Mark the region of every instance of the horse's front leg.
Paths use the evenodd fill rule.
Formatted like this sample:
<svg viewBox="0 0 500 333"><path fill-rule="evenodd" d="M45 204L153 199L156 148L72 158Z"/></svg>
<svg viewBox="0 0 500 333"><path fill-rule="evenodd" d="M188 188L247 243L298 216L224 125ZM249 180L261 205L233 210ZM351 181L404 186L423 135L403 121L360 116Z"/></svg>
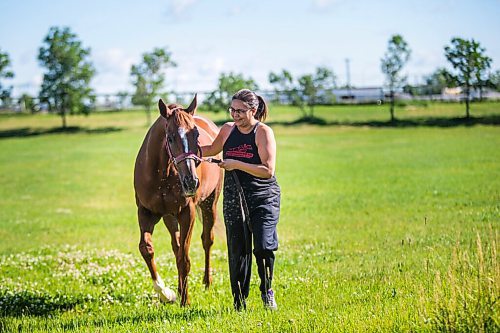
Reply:
<svg viewBox="0 0 500 333"><path fill-rule="evenodd" d="M183 209L181 211L178 216L178 222L180 226L180 245L176 257L178 272L178 291L181 298L181 306L189 305L190 304L188 292L188 275L190 271L190 265L189 250L195 217L195 206L191 201L190 204Z"/></svg>
<svg viewBox="0 0 500 333"><path fill-rule="evenodd" d="M154 249L152 240L152 236L155 224L159 221L160 217L153 214L148 210L142 206L138 208L138 218L141 236L140 237L139 248L140 252L148 267L153 281L153 286L155 290L159 295L162 302L175 302L176 296L174 291L164 285L164 283L157 271L156 263L154 259Z"/></svg>
<svg viewBox="0 0 500 333"><path fill-rule="evenodd" d="M217 214L216 213L217 200L214 200L216 196L215 190L205 201L200 204L202 214L203 226L203 230L201 238L205 254L205 270L204 277L203 281L207 290L212 282L211 268L210 257L211 248L214 242L214 233L213 229Z"/></svg>
<svg viewBox="0 0 500 333"><path fill-rule="evenodd" d="M177 220L173 215L165 215L163 218L165 226L166 226L170 234L171 238L171 242L172 250L174 254L175 258L177 258L180 245L180 233Z"/></svg>

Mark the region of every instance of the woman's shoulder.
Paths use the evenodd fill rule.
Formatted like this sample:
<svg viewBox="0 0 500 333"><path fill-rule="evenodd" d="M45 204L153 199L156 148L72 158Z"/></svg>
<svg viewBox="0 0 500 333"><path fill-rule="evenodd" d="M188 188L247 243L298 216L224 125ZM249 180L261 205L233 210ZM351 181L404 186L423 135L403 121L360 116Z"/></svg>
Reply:
<svg viewBox="0 0 500 333"><path fill-rule="evenodd" d="M257 127L255 135L255 139L257 144L266 144L266 143L275 141L274 134L274 133L271 127L261 122Z"/></svg>
<svg viewBox="0 0 500 333"><path fill-rule="evenodd" d="M228 138L234 126L234 122L225 122L221 127L219 132L219 136L221 136L223 140L224 143L227 138Z"/></svg>
<svg viewBox="0 0 500 333"><path fill-rule="evenodd" d="M273 131L271 127L264 123L260 122L259 123L256 129L256 135L264 135L273 134Z"/></svg>
<svg viewBox="0 0 500 333"><path fill-rule="evenodd" d="M231 131L234 126L234 122L228 122L224 123L220 129L220 132L224 132Z"/></svg>

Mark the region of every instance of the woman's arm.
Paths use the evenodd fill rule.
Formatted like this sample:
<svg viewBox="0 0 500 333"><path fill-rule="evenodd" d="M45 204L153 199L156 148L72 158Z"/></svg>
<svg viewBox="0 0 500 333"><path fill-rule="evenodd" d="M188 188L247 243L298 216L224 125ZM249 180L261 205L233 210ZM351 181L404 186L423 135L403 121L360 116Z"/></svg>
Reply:
<svg viewBox="0 0 500 333"><path fill-rule="evenodd" d="M202 156L214 156L218 154L218 153L222 151L224 143L228 136L233 125L233 123L225 123L220 130L217 136L210 146L209 145L201 146Z"/></svg>
<svg viewBox="0 0 500 333"><path fill-rule="evenodd" d="M227 159L218 164L220 166L228 171L238 169L246 172L260 178L270 178L274 175L276 159L276 141L272 129L266 125L261 124L257 130L256 137L256 144L258 148L258 153L261 160L261 164L251 164L231 159Z"/></svg>

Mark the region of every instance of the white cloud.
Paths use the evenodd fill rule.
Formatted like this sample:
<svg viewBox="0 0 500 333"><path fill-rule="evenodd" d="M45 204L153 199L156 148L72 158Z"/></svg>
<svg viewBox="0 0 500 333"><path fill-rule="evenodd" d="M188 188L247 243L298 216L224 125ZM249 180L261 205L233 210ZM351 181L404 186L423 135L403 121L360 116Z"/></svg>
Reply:
<svg viewBox="0 0 500 333"><path fill-rule="evenodd" d="M224 58L215 56L214 58L205 58L201 59L197 58L192 58L179 63L179 66L173 69L170 69L165 82L168 89L172 89L181 92L204 92L215 89L219 75L227 65Z"/></svg>
<svg viewBox="0 0 500 333"><path fill-rule="evenodd" d="M32 48L31 48L24 50L20 55L18 59L19 59L19 64L23 66L31 65L33 62L37 60L38 54L38 49Z"/></svg>
<svg viewBox="0 0 500 333"><path fill-rule="evenodd" d="M442 52L430 51L420 49L412 50L412 53L409 64L413 65L417 67L427 68L432 67L436 67L440 63L444 62L444 56Z"/></svg>
<svg viewBox="0 0 500 333"><path fill-rule="evenodd" d="M415 49L412 53L410 60L403 70L408 76L409 83L414 84L418 84L423 82L423 77L430 74L435 71L439 67L446 67L447 65L444 56L440 50L425 50L418 48L420 49Z"/></svg>
<svg viewBox="0 0 500 333"><path fill-rule="evenodd" d="M121 49L117 48L111 48L96 53L95 57L95 61L98 73L112 73L120 75L124 73L128 73L132 64L136 61L135 57L125 52Z"/></svg>
<svg viewBox="0 0 500 333"><path fill-rule="evenodd" d="M170 3L169 10L170 8L169 13L171 13L175 16L178 16L186 12L186 10L193 6L199 0L171 0Z"/></svg>
<svg viewBox="0 0 500 333"><path fill-rule="evenodd" d="M235 5L234 5L228 9L228 15L231 16L237 16L241 14L242 12L242 10L241 6Z"/></svg>
<svg viewBox="0 0 500 333"><path fill-rule="evenodd" d="M209 62L202 65L200 71L199 69L199 74L202 75L211 75L219 73L223 70L225 66L225 62L224 58L220 57L217 57L210 62Z"/></svg>
<svg viewBox="0 0 500 333"><path fill-rule="evenodd" d="M339 3L343 1L341 0L313 0L312 3L313 8L319 10L327 9L334 5Z"/></svg>
<svg viewBox="0 0 500 333"><path fill-rule="evenodd" d="M43 76L42 74L38 74L33 76L32 77L30 83L35 86L40 86L42 84L43 80Z"/></svg>
<svg viewBox="0 0 500 333"><path fill-rule="evenodd" d="M94 57L97 74L92 82L98 93L115 93L120 90L130 90L130 69L132 65L138 61L138 58L134 55L127 53L121 49L117 48L110 48L102 51L97 51Z"/></svg>
<svg viewBox="0 0 500 333"><path fill-rule="evenodd" d="M25 81L21 81L13 84L13 97L20 97L24 92L32 96L37 96L39 92L39 89L42 83L43 79L43 74L40 73L27 78ZM10 87L10 82L6 85Z"/></svg>

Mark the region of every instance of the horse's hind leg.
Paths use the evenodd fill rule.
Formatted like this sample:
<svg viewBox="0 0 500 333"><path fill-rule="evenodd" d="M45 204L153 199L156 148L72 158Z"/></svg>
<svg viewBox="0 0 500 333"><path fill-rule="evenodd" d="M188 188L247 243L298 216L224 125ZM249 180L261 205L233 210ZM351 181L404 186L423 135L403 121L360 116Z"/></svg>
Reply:
<svg viewBox="0 0 500 333"><path fill-rule="evenodd" d="M148 210L141 206L138 209L138 217L141 235L140 237L139 250L147 265L150 272L154 288L159 295L162 302L174 302L176 297L175 292L165 286L163 281L157 271L156 264L154 258L154 249L152 240L152 236L155 224L159 221L160 217L153 214Z"/></svg>
<svg viewBox="0 0 500 333"><path fill-rule="evenodd" d="M202 215L203 224L202 241L203 246L205 253L205 270L204 277L203 281L207 290L212 282L210 255L211 248L214 242L214 233L213 229L216 218L216 209L217 201L213 199L215 199L216 192L214 191L205 201L200 204Z"/></svg>

